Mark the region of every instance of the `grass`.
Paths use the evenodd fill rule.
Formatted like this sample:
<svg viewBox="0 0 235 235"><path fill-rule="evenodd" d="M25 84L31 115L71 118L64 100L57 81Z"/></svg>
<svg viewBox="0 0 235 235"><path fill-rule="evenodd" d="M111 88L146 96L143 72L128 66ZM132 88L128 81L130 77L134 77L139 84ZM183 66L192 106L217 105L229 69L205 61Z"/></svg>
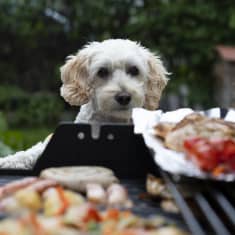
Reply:
<svg viewBox="0 0 235 235"><path fill-rule="evenodd" d="M30 147L40 141L43 141L50 133L54 132L54 128L51 128L39 127L37 128L31 128L13 129L9 129L0 133L0 140L2 140L6 145L10 146L13 150L17 151L24 150Z"/></svg>

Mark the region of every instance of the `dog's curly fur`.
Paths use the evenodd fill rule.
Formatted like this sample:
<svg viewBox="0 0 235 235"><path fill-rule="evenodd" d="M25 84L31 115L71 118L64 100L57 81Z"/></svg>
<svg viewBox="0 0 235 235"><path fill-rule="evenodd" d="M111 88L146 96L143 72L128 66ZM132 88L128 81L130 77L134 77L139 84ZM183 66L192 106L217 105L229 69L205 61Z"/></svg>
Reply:
<svg viewBox="0 0 235 235"><path fill-rule="evenodd" d="M81 106L81 110L76 119L76 122L83 121L87 122L94 121L129 121L131 116L131 110L135 107L143 107L150 110L155 110L158 106L162 91L166 85L168 80L166 76L168 74L159 57L155 55L138 43L129 40L119 39L111 39L101 42L93 42L88 44L75 55L69 57L65 64L61 68L61 77L63 84L61 88L61 94L70 105ZM126 105L121 105L115 100L115 96L121 92L125 92L130 95L131 101ZM139 72L135 75L129 74L127 70L134 67ZM105 69L107 73L106 77L99 76L100 69Z"/></svg>
<svg viewBox="0 0 235 235"><path fill-rule="evenodd" d="M129 40L119 39L111 39L100 42L93 42L88 44L75 55L69 56L66 62L61 68L61 78L62 82L61 95L70 105L81 106L80 111L77 116L75 122L129 122L131 117L131 112L134 107L143 107L150 110L154 110L158 107L159 101L163 90L167 83L167 72L162 63L159 57L155 55L138 43ZM40 142L31 148L25 151L18 152L5 158L0 159L0 168L32 168L38 158L44 150L50 138L47 138L44 142ZM118 96L124 93L128 98L128 102L119 102Z"/></svg>

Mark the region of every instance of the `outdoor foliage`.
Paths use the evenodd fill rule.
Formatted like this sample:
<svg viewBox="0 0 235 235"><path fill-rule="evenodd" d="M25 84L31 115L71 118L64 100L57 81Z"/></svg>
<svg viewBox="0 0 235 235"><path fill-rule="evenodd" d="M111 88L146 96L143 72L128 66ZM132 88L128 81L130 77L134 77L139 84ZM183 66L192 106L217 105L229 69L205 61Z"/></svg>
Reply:
<svg viewBox="0 0 235 235"><path fill-rule="evenodd" d="M232 44L235 39L235 5L233 0L213 0L209 1L203 0L137 0L127 0L71 1L56 0L52 1L42 0L38 1L30 0L1 0L0 5L0 51L1 61L0 65L1 81L8 84L14 84L30 91L49 90L58 94L60 82L59 68L68 54L74 53L83 45L89 41L121 37L140 41L144 45L161 54L164 59L169 71L173 73L167 91L177 93L180 85L184 84L189 87L189 105L200 104L204 106L213 105L212 93L213 84L212 69L215 58L214 48L218 44Z"/></svg>
<svg viewBox="0 0 235 235"><path fill-rule="evenodd" d="M3 142L4 144L4 148L2 151L1 146L2 148L1 143L0 141L0 156L5 156L8 154L13 153L16 151L21 151L31 147L37 143L44 140L48 135L54 131L54 128L42 128L34 127L33 129L31 128L24 128L12 129L4 131L5 132L0 133L0 138ZM11 148L7 147L11 145ZM13 152L12 148L13 149L15 150Z"/></svg>
<svg viewBox="0 0 235 235"><path fill-rule="evenodd" d="M0 142L0 157L2 157L12 153L13 152L12 149L5 144L1 141ZM6 131L7 127L7 123L5 118L3 114L0 111L0 133L4 133L2 132Z"/></svg>
<svg viewBox="0 0 235 235"><path fill-rule="evenodd" d="M45 126L43 127L54 125L59 121L62 110L63 104L62 99L46 91L35 92L33 93L27 92L19 88L12 86L2 86L0 89L0 106L4 113L8 121L9 126L14 127L20 127L29 126L33 127L38 126Z"/></svg>
<svg viewBox="0 0 235 235"><path fill-rule="evenodd" d="M40 127L36 126L32 129L33 128L16 128L18 129L13 128L9 129L6 116L1 113L0 111L0 157L2 157L13 153L16 151L24 150L30 147L40 141L43 141L49 134L53 132L54 128L46 127Z"/></svg>
<svg viewBox="0 0 235 235"><path fill-rule="evenodd" d="M172 73L170 82L164 94L164 100L172 94L185 96L184 104L193 107L199 106L205 108L215 105L213 97L213 65L216 59L215 46L219 44L229 45L235 43L235 7L234 0L136 0L101 0L97 1L89 0L85 1L75 0L0 0L0 70L1 74L0 83L4 88L0 90L0 109L7 117L8 122L16 127L42 125L54 125L65 106L59 96L60 79L59 68L64 62L66 56L77 51L86 43L90 41L111 38L128 38L139 41L145 46L161 55L168 69ZM15 90L11 86L21 88Z"/></svg>

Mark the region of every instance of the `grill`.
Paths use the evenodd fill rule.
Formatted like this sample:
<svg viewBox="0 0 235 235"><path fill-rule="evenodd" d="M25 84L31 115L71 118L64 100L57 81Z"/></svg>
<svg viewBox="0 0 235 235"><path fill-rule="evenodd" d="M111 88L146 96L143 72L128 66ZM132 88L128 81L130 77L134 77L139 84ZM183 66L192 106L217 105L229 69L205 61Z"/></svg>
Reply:
<svg viewBox="0 0 235 235"><path fill-rule="evenodd" d="M161 174L173 196L174 199L180 209L182 216L190 231L194 235L218 234L219 235L231 235L235 234L235 196L234 183L217 182L212 180L199 180L187 177L173 176L164 171L160 170ZM221 108L217 110L220 118L225 118L229 110L227 109ZM212 109L204 112L206 116L211 116ZM190 192L190 195L186 196L184 192Z"/></svg>
<svg viewBox="0 0 235 235"><path fill-rule="evenodd" d="M97 128L86 124L78 124L64 123L59 125L47 147L36 163L34 169L30 170L20 170L0 169L0 186L14 180L29 176L39 175L40 171L49 167L83 165L98 165L107 167L112 169L118 177L120 181L128 190L129 196L134 205L132 209L133 212L145 218L157 215L165 217L168 222L173 223L186 230L187 229L181 215L164 212L161 208L158 200L154 200L146 196L145 182L147 173L159 175L159 171L157 170L149 150L147 149L141 136L133 134L133 126L127 125L102 125L98 134ZM0 218L4 218L6 214L0 214Z"/></svg>
<svg viewBox="0 0 235 235"><path fill-rule="evenodd" d="M182 216L192 234L195 235L217 234L220 235L231 235L235 234L235 197L234 184L230 183L221 183L209 181L194 180L188 179L181 179L176 177L176 179L165 172L162 172L162 175L166 182L177 204L181 211ZM186 190L191 194L187 196L184 195Z"/></svg>
<svg viewBox="0 0 235 235"><path fill-rule="evenodd" d="M0 185L24 176L38 175L41 170L49 167L79 165L101 165L111 168L121 180L121 183L127 187L130 197L134 203L133 211L138 214L146 217L158 214L158 215L166 217L172 222L185 229L188 229L194 235L216 234L225 235L230 235L235 234L235 193L232 189L235 184L228 183L224 184L210 181L203 181L186 178L178 178L158 169L155 164L149 151L146 147L141 136L133 134L133 126L127 125L102 125L97 138L97 129L87 124L82 124L78 125L69 123L64 123L57 128L53 136L46 149L32 170L0 170ZM139 196L145 192L145 178L147 173L151 173L158 176L162 176L166 182L177 204L181 211L181 215L174 215L163 211L159 206L159 202L148 198L143 199ZM190 195L185 195L185 192L190 192Z"/></svg>

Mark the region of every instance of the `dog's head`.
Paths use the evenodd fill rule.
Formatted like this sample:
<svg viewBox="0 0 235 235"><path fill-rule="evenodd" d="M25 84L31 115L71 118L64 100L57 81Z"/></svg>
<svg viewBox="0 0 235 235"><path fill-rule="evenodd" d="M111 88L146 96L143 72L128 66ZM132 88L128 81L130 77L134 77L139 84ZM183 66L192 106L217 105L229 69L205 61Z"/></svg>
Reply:
<svg viewBox="0 0 235 235"><path fill-rule="evenodd" d="M69 56L65 64L61 68L61 77L63 84L61 88L61 94L68 103L79 106L84 104L93 99L96 104L98 110L105 113L125 112L130 110L135 107L143 107L150 110L155 110L158 106L159 101L162 92L167 83L167 72L163 65L161 60L147 49L135 42L129 40L117 39L112 39L101 42L93 42L87 45L74 56Z"/></svg>

